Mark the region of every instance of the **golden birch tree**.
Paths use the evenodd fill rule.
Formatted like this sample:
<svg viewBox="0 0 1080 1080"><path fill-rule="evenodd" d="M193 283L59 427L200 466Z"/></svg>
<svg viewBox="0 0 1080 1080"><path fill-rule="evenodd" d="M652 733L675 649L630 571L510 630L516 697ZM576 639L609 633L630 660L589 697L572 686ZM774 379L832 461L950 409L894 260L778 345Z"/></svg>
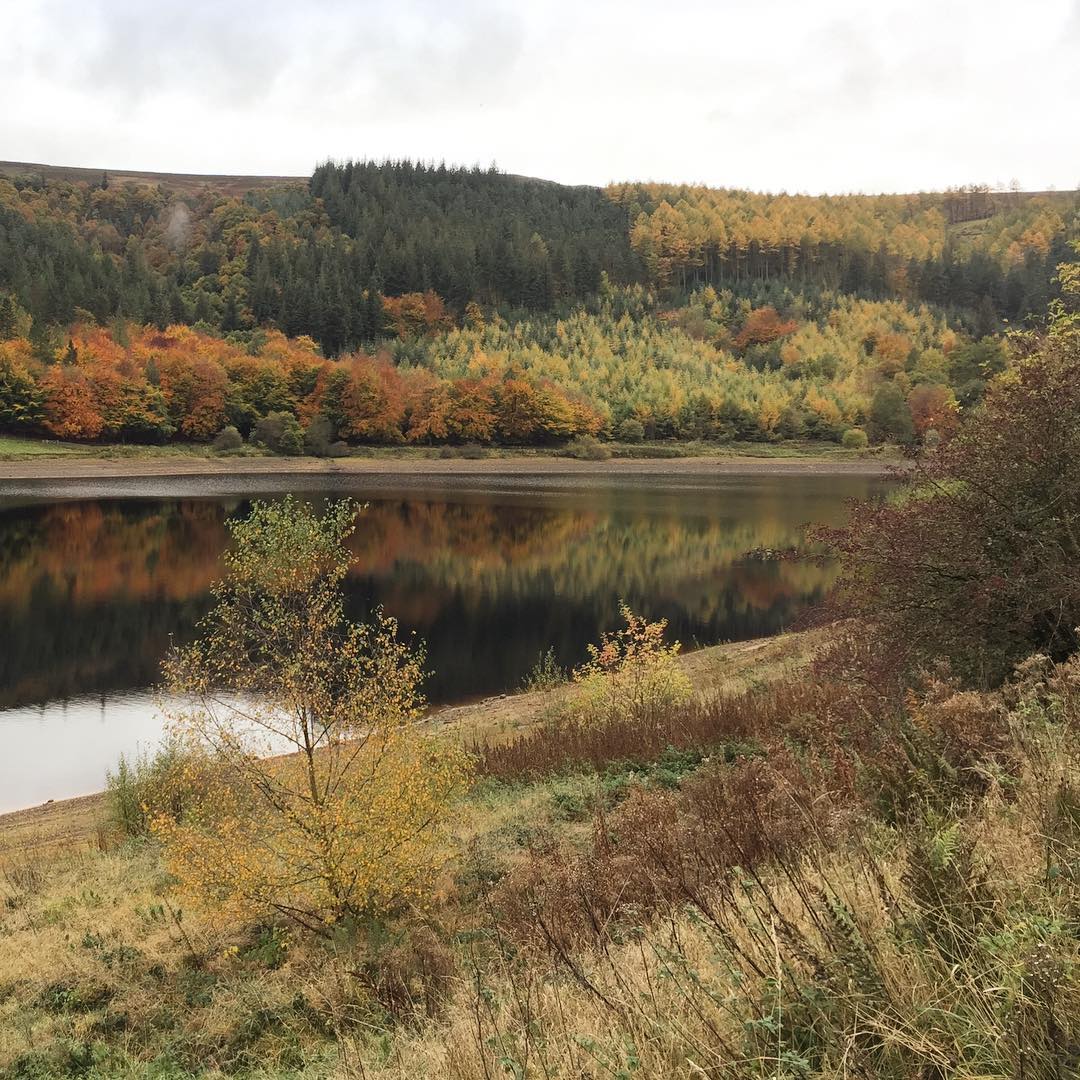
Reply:
<svg viewBox="0 0 1080 1080"><path fill-rule="evenodd" d="M343 543L353 529L359 507L347 501L331 505L321 517L308 506L290 499L254 504L249 517L230 523L233 545L225 557L226 575L214 588L215 603L194 643L174 651L165 666L167 688L186 704L170 716L174 726L215 764L212 792L179 821L162 816L153 825L182 891L221 920L284 915L310 930L323 931L340 920L386 910L422 897L436 866L449 805L467 777L468 765L463 751L418 731L423 653L398 640L396 621L377 611L366 624L351 623L344 615L342 585L352 558Z"/></svg>

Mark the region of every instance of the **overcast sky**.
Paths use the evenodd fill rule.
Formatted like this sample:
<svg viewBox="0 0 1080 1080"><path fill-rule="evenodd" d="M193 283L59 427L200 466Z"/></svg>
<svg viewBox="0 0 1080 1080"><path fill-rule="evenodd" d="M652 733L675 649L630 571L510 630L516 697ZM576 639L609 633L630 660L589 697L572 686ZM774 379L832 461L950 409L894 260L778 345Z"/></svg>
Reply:
<svg viewBox="0 0 1080 1080"><path fill-rule="evenodd" d="M75 0L5 0L0 45L0 158L54 164L185 172L303 174L327 157L404 157L497 165L506 170L575 184L644 179L806 192L927 190L971 181L1073 189L1080 181L1080 0L598 0Z"/></svg>

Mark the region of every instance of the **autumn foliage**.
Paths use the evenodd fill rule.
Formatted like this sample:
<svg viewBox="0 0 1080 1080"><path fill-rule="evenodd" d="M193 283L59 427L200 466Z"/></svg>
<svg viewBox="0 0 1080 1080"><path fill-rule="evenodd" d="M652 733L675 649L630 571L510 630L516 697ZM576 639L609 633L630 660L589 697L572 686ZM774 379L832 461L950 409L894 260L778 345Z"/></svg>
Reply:
<svg viewBox="0 0 1080 1080"><path fill-rule="evenodd" d="M11 431L43 432L62 439L160 442L175 438L207 442L229 424L246 436L270 413L292 414L306 426L321 415L329 422L331 438L363 443L438 442L546 443L597 432L604 422L596 409L545 380L532 379L517 369L502 376L440 378L424 367L397 366L384 351L376 356L354 354L333 362L321 356L310 338L288 338L275 330L224 340L181 325L163 330L123 326L124 342L104 328L76 325L64 346L41 359L24 338L0 342L0 426Z"/></svg>
<svg viewBox="0 0 1080 1080"><path fill-rule="evenodd" d="M165 665L169 690L183 703L171 716L178 738L193 748L209 781L205 797L179 817L166 806L150 824L185 895L220 919L280 916L319 932L345 918L382 912L421 897L437 861L440 832L451 800L465 781L468 765L461 751L418 734L423 655L398 640L396 623L378 612L365 624L350 623L344 616L341 586L352 559L343 542L352 531L358 508L346 502L332 506L322 518L289 498L274 504L256 503L247 519L230 523L234 546L225 556L226 576L214 589L215 603L196 642L175 652Z"/></svg>
<svg viewBox="0 0 1080 1080"><path fill-rule="evenodd" d="M691 684L677 661L681 643L665 644L667 621L663 619L651 622L622 603L619 608L625 627L604 635L600 643L588 645L588 661L574 672L575 692L567 707L567 717L573 724L590 727L629 722L643 728L654 726L675 707L685 704L691 698Z"/></svg>
<svg viewBox="0 0 1080 1080"><path fill-rule="evenodd" d="M983 407L907 477L900 496L887 502L859 505L846 528L822 533L841 560L844 585L833 604L838 614L860 616L878 634L882 649L914 663L944 656L973 684L999 683L1017 662L1037 650L1059 661L1077 649L1080 601L1080 336L1063 333L1054 335L992 384ZM947 429L955 415L947 394L933 387L913 391L912 410L916 424Z"/></svg>
<svg viewBox="0 0 1080 1080"><path fill-rule="evenodd" d="M405 293L399 296L382 298L382 310L384 319L396 335L401 338L431 333L448 328L454 321L441 297L431 289L422 293L416 292Z"/></svg>
<svg viewBox="0 0 1080 1080"><path fill-rule="evenodd" d="M794 332L797 327L795 320L783 320L772 305L751 310L734 341L735 346L743 350L750 345L763 345L771 343Z"/></svg>

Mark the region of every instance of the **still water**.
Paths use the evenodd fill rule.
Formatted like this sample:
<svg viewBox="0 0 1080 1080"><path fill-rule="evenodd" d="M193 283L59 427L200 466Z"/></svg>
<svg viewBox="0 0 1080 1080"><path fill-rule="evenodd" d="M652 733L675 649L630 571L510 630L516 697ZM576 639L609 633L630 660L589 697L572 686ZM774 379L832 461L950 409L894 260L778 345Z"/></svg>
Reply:
<svg viewBox="0 0 1080 1080"><path fill-rule="evenodd" d="M225 521L248 511L252 497L276 497L287 489L316 502L347 493L368 503L351 545L357 560L347 584L349 614L358 619L378 603L427 644L429 700L444 702L514 689L549 645L564 666L581 662L586 644L617 623L620 598L652 618L667 617L671 634L689 647L776 633L825 593L836 571L826 563L778 558L777 553L803 548L807 523L840 523L849 499L877 494L882 482L862 477L723 476L689 487L668 487L646 482L561 490L365 490L359 477L327 491L325 478L251 481L241 492L207 494L199 482L169 483L170 495L150 497L137 485L116 498L112 488L89 500L46 491L0 499L0 811L99 789L119 754L153 747L161 732L153 689L168 642L189 640L207 604L228 538Z"/></svg>

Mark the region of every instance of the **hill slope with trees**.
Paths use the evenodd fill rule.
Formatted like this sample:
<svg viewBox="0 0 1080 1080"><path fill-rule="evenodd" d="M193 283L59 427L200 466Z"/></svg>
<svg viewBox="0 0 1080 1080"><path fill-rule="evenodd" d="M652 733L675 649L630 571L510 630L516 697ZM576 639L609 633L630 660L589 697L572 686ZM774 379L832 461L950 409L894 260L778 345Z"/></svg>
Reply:
<svg viewBox="0 0 1080 1080"><path fill-rule="evenodd" d="M227 425L247 436L271 413L284 413L299 427L318 421L330 441L551 442L586 433L633 438L777 439L795 437L910 440L947 433L1005 361L998 339L1006 327L1035 320L1058 295L1055 272L1080 232L1078 194L994 192L976 185L940 194L808 197L653 184L572 187L486 170L397 162L327 162L306 182L285 178L122 176L5 163L0 170L0 430L87 439L211 438Z"/></svg>

